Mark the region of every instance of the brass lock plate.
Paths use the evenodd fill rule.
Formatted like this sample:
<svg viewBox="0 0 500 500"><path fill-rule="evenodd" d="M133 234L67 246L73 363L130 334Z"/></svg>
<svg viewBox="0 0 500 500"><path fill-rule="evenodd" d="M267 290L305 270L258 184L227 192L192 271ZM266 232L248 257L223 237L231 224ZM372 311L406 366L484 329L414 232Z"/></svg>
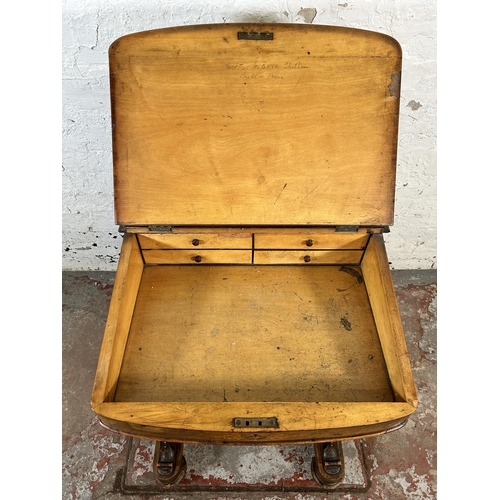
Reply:
<svg viewBox="0 0 500 500"><path fill-rule="evenodd" d="M239 428L279 428L278 421L277 417L255 418L249 418L237 417L233 419L233 423L234 427Z"/></svg>

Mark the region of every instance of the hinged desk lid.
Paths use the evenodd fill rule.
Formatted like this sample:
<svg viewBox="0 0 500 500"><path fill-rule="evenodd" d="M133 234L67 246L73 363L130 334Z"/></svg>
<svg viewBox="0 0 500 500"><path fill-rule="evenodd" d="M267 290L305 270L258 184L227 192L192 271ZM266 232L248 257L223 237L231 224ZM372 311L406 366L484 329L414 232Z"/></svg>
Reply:
<svg viewBox="0 0 500 500"><path fill-rule="evenodd" d="M116 222L125 225L161 224L184 225L389 225L393 222L401 52L399 44L388 36L367 31L336 27L281 24L224 24L163 29L129 35L119 39L110 47Z"/></svg>

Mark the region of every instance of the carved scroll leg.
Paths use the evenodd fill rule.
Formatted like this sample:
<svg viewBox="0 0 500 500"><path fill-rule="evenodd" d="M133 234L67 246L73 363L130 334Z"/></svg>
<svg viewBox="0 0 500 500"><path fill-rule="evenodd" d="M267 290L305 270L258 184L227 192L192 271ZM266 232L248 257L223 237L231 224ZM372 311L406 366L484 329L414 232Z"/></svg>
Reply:
<svg viewBox="0 0 500 500"><path fill-rule="evenodd" d="M177 443L167 442L161 441L156 442L153 464L154 475L157 481L168 487L178 484L183 478L185 474L187 466L186 461L183 455L183 443Z"/></svg>
<svg viewBox="0 0 500 500"><path fill-rule="evenodd" d="M339 440L338 442L322 443L315 444L315 456L312 462L312 473L314 478L321 487L328 489L334 489L340 485L344 478L344 458L343 453L342 444Z"/></svg>

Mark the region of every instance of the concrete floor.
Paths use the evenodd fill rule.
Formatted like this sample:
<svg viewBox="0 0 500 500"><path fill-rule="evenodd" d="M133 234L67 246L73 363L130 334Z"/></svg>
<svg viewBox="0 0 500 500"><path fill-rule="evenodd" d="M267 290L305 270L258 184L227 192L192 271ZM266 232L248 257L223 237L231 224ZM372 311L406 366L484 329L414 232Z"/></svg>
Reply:
<svg viewBox="0 0 500 500"><path fill-rule="evenodd" d="M63 272L63 312L62 489L62 499L187 499L279 499L312 500L331 498L355 500L437 499L436 454L436 299L437 287L435 271L394 271L393 276L420 404L404 428L384 436L345 443L346 479L339 489L329 493L321 490L312 479L310 469L312 446L248 447L186 446L185 453L188 463L186 478L175 489L165 490L155 483L151 470L153 442L120 436L101 427L90 408L89 401L115 273L103 272Z"/></svg>

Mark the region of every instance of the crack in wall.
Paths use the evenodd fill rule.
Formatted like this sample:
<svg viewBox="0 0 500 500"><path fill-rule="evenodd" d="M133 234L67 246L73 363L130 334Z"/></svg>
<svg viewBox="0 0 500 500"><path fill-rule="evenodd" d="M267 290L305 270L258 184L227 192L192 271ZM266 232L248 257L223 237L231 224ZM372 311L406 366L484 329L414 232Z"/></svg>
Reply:
<svg viewBox="0 0 500 500"><path fill-rule="evenodd" d="M91 50L93 50L97 48L99 41L99 24L100 16L100 12L98 9L97 13L97 17L96 34L95 43L91 48Z"/></svg>

